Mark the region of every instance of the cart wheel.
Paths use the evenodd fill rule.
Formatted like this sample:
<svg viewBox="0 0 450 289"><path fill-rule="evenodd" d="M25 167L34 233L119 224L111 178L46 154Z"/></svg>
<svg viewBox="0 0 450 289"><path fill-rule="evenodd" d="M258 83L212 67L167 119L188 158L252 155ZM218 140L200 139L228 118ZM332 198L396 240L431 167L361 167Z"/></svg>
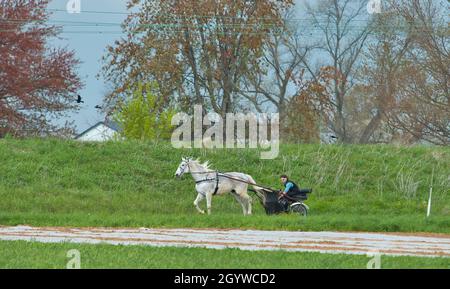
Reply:
<svg viewBox="0 0 450 289"><path fill-rule="evenodd" d="M297 213L303 216L307 216L308 212L308 207L301 203L294 203L296 204L292 204L290 208L292 212Z"/></svg>

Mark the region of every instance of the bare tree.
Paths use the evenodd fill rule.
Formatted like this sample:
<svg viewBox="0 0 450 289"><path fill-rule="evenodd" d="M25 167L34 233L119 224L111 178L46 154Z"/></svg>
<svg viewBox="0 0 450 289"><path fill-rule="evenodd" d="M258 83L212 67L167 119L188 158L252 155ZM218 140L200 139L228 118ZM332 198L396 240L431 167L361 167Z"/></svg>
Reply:
<svg viewBox="0 0 450 289"><path fill-rule="evenodd" d="M333 69L333 79L330 83L332 92L328 100L333 110L331 117L326 119L326 127L333 132L343 142L351 142L355 136L350 134L347 119L350 112L346 111L346 103L348 95L355 83L353 76L358 67L360 57L369 35L371 26L366 12L367 0L321 0L316 8L308 5L308 14L312 19L312 23L319 32L323 42L320 51L320 55L324 55L327 59L321 66L331 66ZM304 64L308 71L312 76L317 78L320 74L314 66L305 60Z"/></svg>
<svg viewBox="0 0 450 289"><path fill-rule="evenodd" d="M285 15L282 26L279 31L274 32L264 46L261 69L255 69L250 77L246 79L244 87L241 91L245 98L253 104L258 111L262 111L265 105L275 107L276 111L279 112L282 120L285 115L286 109L289 103L297 93L296 89L295 80L303 74L305 68L301 65L314 48L314 44L309 43L305 44L306 41L301 34L294 20L293 10L289 10Z"/></svg>
<svg viewBox="0 0 450 289"><path fill-rule="evenodd" d="M409 1L399 0L392 2L391 8L400 15L410 28L411 34L414 40L414 46L409 50L408 57L414 65L416 69L408 73L402 93L397 96L398 102L398 109L389 115L389 123L392 127L412 136L417 140L425 140L435 144L446 145L450 144L450 38L448 16L445 11L446 3L430 0L417 0Z"/></svg>
<svg viewBox="0 0 450 289"><path fill-rule="evenodd" d="M369 41L367 47L364 52L364 57L363 66L358 75L361 82L358 86L360 94L357 96L363 100L369 98L363 105L366 112L363 117L365 118L363 123L355 126L358 130L359 139L356 141L363 143L386 141L385 137L381 139L375 137L375 133L384 125L390 113L396 110L396 97L401 90L405 80L405 76L409 74L413 67L412 63L406 59L407 54L411 47L412 43L411 33L408 28L398 28L401 19L394 13L384 13L375 16L375 20L372 24L373 37Z"/></svg>

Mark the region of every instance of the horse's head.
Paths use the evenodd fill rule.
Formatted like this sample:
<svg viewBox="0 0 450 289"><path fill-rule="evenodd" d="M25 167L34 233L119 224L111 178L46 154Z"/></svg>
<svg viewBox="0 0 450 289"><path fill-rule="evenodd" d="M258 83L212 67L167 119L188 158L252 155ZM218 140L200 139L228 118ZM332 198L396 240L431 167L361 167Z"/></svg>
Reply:
<svg viewBox="0 0 450 289"><path fill-rule="evenodd" d="M190 172L190 168L189 163L193 160L190 158L182 158L182 160L175 173L176 178L177 177L181 177L183 174L188 173Z"/></svg>

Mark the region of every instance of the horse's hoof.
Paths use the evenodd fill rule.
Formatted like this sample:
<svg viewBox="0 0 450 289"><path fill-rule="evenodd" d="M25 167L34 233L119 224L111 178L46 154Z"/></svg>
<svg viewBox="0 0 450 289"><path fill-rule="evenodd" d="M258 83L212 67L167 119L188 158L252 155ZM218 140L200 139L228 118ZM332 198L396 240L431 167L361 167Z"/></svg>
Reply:
<svg viewBox="0 0 450 289"><path fill-rule="evenodd" d="M199 211L200 214L205 214L205 211Z"/></svg>

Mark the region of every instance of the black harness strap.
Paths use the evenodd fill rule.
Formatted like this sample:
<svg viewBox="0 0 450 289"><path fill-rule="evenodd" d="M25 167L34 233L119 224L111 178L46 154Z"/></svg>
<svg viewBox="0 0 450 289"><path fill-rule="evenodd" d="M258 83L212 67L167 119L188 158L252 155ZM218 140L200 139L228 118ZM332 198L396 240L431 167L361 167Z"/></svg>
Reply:
<svg viewBox="0 0 450 289"><path fill-rule="evenodd" d="M215 190L213 194L214 195L216 195L217 194L219 181L218 173L216 170L216 185Z"/></svg>
<svg viewBox="0 0 450 289"><path fill-rule="evenodd" d="M219 175L218 171L214 172L216 173L216 177L211 179L206 179L198 181L196 181L196 184L204 182L216 181L216 184L215 189L213 195L216 195L218 191L219 187Z"/></svg>
<svg viewBox="0 0 450 289"><path fill-rule="evenodd" d="M216 178L212 179L206 179L194 182L197 184L201 183L206 182L214 181L215 179Z"/></svg>

